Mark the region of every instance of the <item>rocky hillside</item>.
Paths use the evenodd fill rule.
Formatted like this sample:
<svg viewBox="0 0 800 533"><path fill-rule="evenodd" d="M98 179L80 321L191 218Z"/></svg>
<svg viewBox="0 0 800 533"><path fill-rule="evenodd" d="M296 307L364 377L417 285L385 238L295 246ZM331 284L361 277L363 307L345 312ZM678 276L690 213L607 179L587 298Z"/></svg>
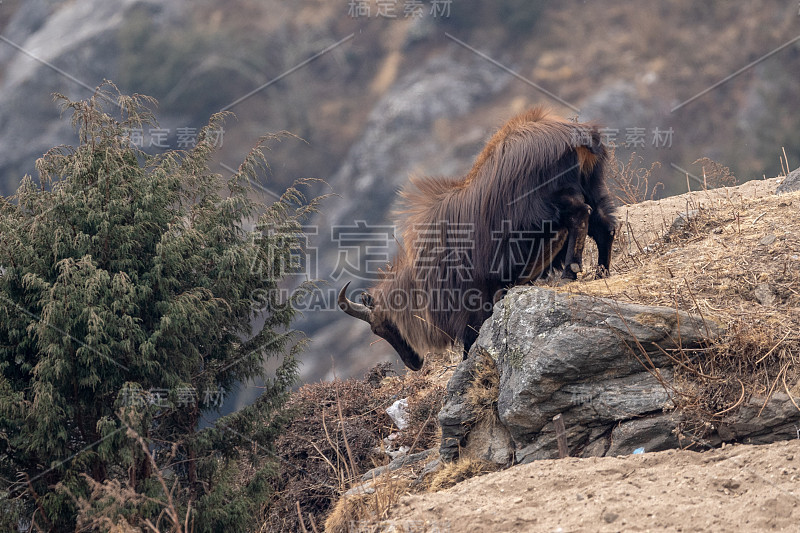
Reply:
<svg viewBox="0 0 800 533"><path fill-rule="evenodd" d="M362 287L370 282L364 266L382 261L394 248L390 212L395 192L411 172L426 174L463 173L492 130L518 109L544 102L563 114L603 122L622 162L634 150L643 157L642 166L661 163L649 186L662 181L661 195L685 191L688 170L692 186L704 178L695 160L706 155L731 167L740 180L779 174L783 147L790 166L800 163L797 80L800 69L800 20L796 5L772 0L756 4L699 5L688 1L644 5L638 2L552 2L508 0L487 4L472 0L422 3L421 12L398 1L390 11L372 2L273 1L235 0L222 7L210 0L162 2L150 0L19 0L0 3L0 193L11 194L23 173L34 173L34 160L54 145L74 142L68 123L60 120L50 95L55 91L82 98L106 77L115 80L124 92L140 92L159 98L162 131L142 131L142 143L149 151L181 147L212 113L226 108L238 115L226 125L218 172L227 174L226 161L238 161L263 133L286 130L303 139L288 136L274 145L263 187L267 198L301 176L325 179L334 194L310 229L317 234L309 274L332 282L331 289L350 279ZM302 327L315 341L304 362L306 380L333 375L354 375L393 354L360 326L338 316L327 290L308 310ZM360 221L370 228L368 240L343 239ZM370 256L365 247L383 234L383 248ZM342 263L342 247L350 246L349 265Z"/></svg>

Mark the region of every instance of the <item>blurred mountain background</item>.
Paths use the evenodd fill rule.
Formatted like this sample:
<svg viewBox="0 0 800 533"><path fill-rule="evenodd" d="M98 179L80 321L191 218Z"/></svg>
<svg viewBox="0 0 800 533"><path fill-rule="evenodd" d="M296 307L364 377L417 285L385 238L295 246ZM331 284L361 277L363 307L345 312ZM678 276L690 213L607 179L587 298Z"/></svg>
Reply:
<svg viewBox="0 0 800 533"><path fill-rule="evenodd" d="M729 167L741 181L780 174L783 150L792 169L800 164L800 8L796 2L690 2L496 0L432 0L324 1L230 0L223 3L203 0L2 0L0 12L0 194L12 195L24 174L36 175L34 161L53 145L75 144L76 136L53 102L52 92L85 99L105 78L115 81L124 93L142 93L158 98L160 131L143 130L141 144L148 152L186 147L211 114L226 109L237 115L226 123L215 171L226 177L264 133L286 131L294 134L272 144L269 170L259 187L267 201L300 177L325 180L310 193L334 193L310 227L309 276L327 280L298 325L314 341L303 358L302 374L305 381L359 375L381 360L398 360L393 351L363 324L343 315L332 303L337 288L350 279L354 290L372 283L367 269L386 262L394 249L391 211L396 192L411 174L448 175L464 173L493 130L515 113L541 102L563 115L602 123L622 162L635 150L645 167L661 162L654 178L665 185L659 196L684 192L704 171L693 162L705 156ZM260 389L255 384L230 401L229 409L253 399Z"/></svg>

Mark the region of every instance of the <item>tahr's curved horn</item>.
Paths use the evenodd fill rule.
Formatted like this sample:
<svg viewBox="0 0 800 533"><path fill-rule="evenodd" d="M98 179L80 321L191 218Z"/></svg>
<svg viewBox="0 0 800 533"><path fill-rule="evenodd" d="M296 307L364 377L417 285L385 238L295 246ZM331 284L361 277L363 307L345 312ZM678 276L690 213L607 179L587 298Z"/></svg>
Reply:
<svg viewBox="0 0 800 533"><path fill-rule="evenodd" d="M339 308L349 315L364 321L372 325L372 311L365 305L353 302L348 299L345 294L350 282L347 282L340 291L338 295L338 304Z"/></svg>

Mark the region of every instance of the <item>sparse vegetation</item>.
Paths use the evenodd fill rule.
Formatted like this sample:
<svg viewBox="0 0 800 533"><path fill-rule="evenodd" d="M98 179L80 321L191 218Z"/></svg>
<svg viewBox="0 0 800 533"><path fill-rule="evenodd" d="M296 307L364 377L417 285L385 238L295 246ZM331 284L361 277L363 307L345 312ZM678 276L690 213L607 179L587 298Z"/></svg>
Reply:
<svg viewBox="0 0 800 533"><path fill-rule="evenodd" d="M608 165L609 171L607 177L607 182L610 192L616 200L618 205L632 205L650 199L654 199L660 191L664 189L664 184L660 182L650 183L655 179L654 173L661 165L657 162L652 163L649 168L642 167L643 159L634 152L630 156L627 164L623 163L616 158L616 153L612 151Z"/></svg>
<svg viewBox="0 0 800 533"><path fill-rule="evenodd" d="M409 483L400 478L387 477L376 484L376 493L364 494L342 499L342 495L368 471L387 462L387 441L394 450L406 445L411 453L436 446L439 440L437 414L441 407L442 387L436 383L429 367L421 372L395 376L387 364L382 364L372 369L364 379L338 380L305 385L292 395L287 407L293 418L276 443L281 462L280 477L275 483L273 497L265 508L263 530L293 532L326 523L326 530L340 530L354 520L379 520ZM393 424L385 410L400 398L408 398L408 427L400 432Z"/></svg>
<svg viewBox="0 0 800 533"><path fill-rule="evenodd" d="M779 197L747 198L728 189L705 190L698 184L699 191L685 196L685 211L694 213L679 229L671 228L672 219L663 221L661 237L638 235L639 247L620 257L615 275L605 280L593 281L568 289L638 303L676 307L694 313L703 320L716 321L725 328L725 333L700 353L682 354L675 383L670 386L676 406L685 418L684 431L691 438L702 438L711 426L736 412L736 408L752 397L768 398L776 391L786 392L791 397L797 396L793 387L799 377L800 331L800 276L794 267L800 242L792 225L786 225L797 197ZM726 167L706 159L701 161L708 186L732 183L734 178Z"/></svg>
<svg viewBox="0 0 800 533"><path fill-rule="evenodd" d="M354 531L373 532L383 531L379 523L389 517L389 513L401 496L405 494L410 485L409 481L399 476L386 475L381 477L371 488L375 491L370 493L360 493L338 499L325 522L325 533L350 533Z"/></svg>

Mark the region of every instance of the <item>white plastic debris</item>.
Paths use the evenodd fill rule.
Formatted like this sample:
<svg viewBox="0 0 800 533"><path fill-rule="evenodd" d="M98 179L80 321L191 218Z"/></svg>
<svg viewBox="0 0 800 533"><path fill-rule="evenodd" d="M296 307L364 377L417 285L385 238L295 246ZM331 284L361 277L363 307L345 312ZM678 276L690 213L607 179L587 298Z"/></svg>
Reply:
<svg viewBox="0 0 800 533"><path fill-rule="evenodd" d="M393 459L406 455L410 449L408 446L401 446L400 448L395 451L387 451L386 453Z"/></svg>
<svg viewBox="0 0 800 533"><path fill-rule="evenodd" d="M386 411L398 429L402 430L408 427L408 414L407 412L408 402L406 397L393 403Z"/></svg>

